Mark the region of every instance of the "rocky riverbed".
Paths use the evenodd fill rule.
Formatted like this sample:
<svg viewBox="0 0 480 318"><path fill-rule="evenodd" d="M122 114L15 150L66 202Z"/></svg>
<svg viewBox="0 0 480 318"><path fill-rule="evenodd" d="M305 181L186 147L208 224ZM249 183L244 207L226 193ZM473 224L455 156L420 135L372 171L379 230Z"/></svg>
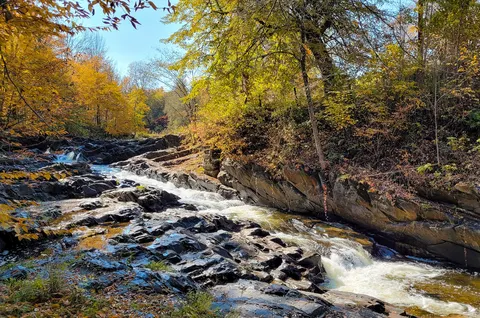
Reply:
<svg viewBox="0 0 480 318"><path fill-rule="evenodd" d="M203 155L196 150L179 147L179 140L172 136L164 139L91 145L94 151L72 144L56 146L64 156L53 155L53 145L43 145L33 154L42 160L32 160L32 155L4 162L2 169L10 174L4 174L0 191L1 203L15 205L14 217L29 220L27 231L38 235L37 241L17 241L13 229L3 229L0 235L2 249L0 278L5 296L0 304L5 315L13 311L8 292L12 282L52 277L52 268L61 270L63 278L87 297L100 294L116 303L130 303L129 309L121 306L99 309L108 315L142 317L178 315L175 309L163 311L157 308L177 308L192 295L200 291L209 293L213 316L260 317L385 317L447 315L475 317L480 307L480 280L476 274L455 270L447 264L415 261L377 243L371 236L362 234L341 223L325 223L311 217L284 213L244 203L245 192L198 171L199 160ZM104 164L129 159L115 164L116 168L74 162L82 159ZM158 307L137 306L136 299L144 299ZM125 155L114 155L130 147L136 150ZM25 316L36 308L25 306ZM60 158L64 163L52 163Z"/></svg>

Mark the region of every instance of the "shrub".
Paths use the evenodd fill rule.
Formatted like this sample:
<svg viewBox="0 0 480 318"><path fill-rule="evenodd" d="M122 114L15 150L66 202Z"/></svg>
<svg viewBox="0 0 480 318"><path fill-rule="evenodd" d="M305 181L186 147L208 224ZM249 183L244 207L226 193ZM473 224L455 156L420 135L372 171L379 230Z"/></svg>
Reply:
<svg viewBox="0 0 480 318"><path fill-rule="evenodd" d="M46 280L41 278L37 278L33 280L11 280L8 282L9 296L9 301L14 303L19 302L28 302L35 303L47 300L49 295L47 286L48 284Z"/></svg>
<svg viewBox="0 0 480 318"><path fill-rule="evenodd" d="M161 271L172 272L173 270L169 265L162 261L157 261L159 262L152 262L145 266L145 267L150 269L154 271Z"/></svg>
<svg viewBox="0 0 480 318"><path fill-rule="evenodd" d="M184 317L199 318L207 318L222 317L217 309L212 309L213 296L208 293L204 292L191 292L187 294L187 298L183 301L182 306L175 311L172 316L176 318Z"/></svg>

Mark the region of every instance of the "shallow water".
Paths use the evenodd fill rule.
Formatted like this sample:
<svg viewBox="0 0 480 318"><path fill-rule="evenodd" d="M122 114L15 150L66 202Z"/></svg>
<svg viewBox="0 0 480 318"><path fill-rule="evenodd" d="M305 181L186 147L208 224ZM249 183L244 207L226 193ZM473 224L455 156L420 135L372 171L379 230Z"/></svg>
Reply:
<svg viewBox="0 0 480 318"><path fill-rule="evenodd" d="M405 308L409 308L411 313L420 314L430 313L436 316L457 315L469 317L480 317L480 277L478 273L471 273L444 268L439 264L423 262L394 256L396 252L386 249L383 257L373 257L370 252L373 242L370 238L353 230L342 224L327 224L307 217L283 213L270 209L249 205L237 200L227 200L215 193L179 188L170 183L166 183L104 166L93 166L95 171L122 179L133 180L145 186L150 186L162 189L178 195L183 203L195 204L202 214L208 213L221 214L233 219L254 221L285 241L293 243L304 249L322 253L322 261L328 277L325 287L342 291L368 295Z"/></svg>

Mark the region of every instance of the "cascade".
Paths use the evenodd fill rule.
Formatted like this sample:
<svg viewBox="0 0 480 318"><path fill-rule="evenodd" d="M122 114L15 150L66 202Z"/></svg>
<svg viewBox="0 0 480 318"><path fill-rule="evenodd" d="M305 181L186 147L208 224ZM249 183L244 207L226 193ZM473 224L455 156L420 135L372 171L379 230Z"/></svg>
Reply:
<svg viewBox="0 0 480 318"><path fill-rule="evenodd" d="M161 182L153 179L128 172L101 166L92 166L92 170L115 176L118 180L127 179L135 181L145 186L150 186L162 189L175 194L181 198L181 202L195 205L201 214L220 214L232 219L250 220L256 222L276 236L287 242L295 243L305 251L316 252L322 254L322 263L326 273L327 279L325 287L343 291L371 296L398 306L409 307L417 307L437 315L463 315L469 317L478 317L479 311L470 305L458 302L445 300L423 291L415 286L440 280L441 283L456 275L460 275L458 271L443 268L432 263L424 262L420 259L399 258L395 251L385 248L381 250L380 256L374 257L358 242L354 238L334 236L330 230L334 228L333 233L343 231L347 226L333 223L305 223L312 219L296 215L288 215L271 209L248 205L238 200L227 200L216 193L180 188L170 183ZM67 157L74 157L68 153ZM346 230L352 232L350 228Z"/></svg>

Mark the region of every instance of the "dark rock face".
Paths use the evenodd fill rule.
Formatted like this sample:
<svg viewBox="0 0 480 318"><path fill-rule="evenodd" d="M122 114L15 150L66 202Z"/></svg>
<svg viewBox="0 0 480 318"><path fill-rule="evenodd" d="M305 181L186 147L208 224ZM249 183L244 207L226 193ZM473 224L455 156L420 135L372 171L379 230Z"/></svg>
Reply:
<svg viewBox="0 0 480 318"><path fill-rule="evenodd" d="M386 238L386 244L404 253L430 257L435 256L443 258L468 268L480 269L480 218L476 215L480 209L479 193L477 188L464 185L457 185L455 190L448 194L422 194L426 197L459 205L451 206L419 198L408 200L402 199L392 202L374 192L369 191L368 186L348 180L333 179L333 187L327 201L330 216L337 216L347 221L379 234ZM323 215L323 197L317 176L286 168L284 168L282 180L274 180L259 166L242 164L225 159L218 177L221 182L236 189L243 200L252 203L300 213Z"/></svg>
<svg viewBox="0 0 480 318"><path fill-rule="evenodd" d="M29 271L28 269L23 266L19 265L18 265L6 270L6 271L0 274L0 281L16 280L25 279L27 278Z"/></svg>
<svg viewBox="0 0 480 318"><path fill-rule="evenodd" d="M210 149L204 151L204 157L203 166L205 174L212 177L216 178L218 175L220 171L221 161L220 157L221 153L219 149Z"/></svg>
<svg viewBox="0 0 480 318"><path fill-rule="evenodd" d="M181 143L181 137L174 135L168 135L161 138L149 138L142 140L114 140L103 142L95 141L95 144L89 143L85 143L83 146L82 153L86 159L95 164L109 164L131 158L148 152L162 150L173 147L178 147Z"/></svg>
<svg viewBox="0 0 480 318"><path fill-rule="evenodd" d="M9 183L0 183L0 202L6 203L10 200L50 201L54 200L70 198L73 196L72 189L68 184L59 181L62 177L69 176L72 178L81 178L79 175L92 173L88 165L81 163L74 163L72 164L55 164L43 167L36 170L40 173L45 174L49 178L41 177L36 179L14 180ZM29 169L21 170L24 171L28 171ZM80 190L75 190L76 192L80 192Z"/></svg>
<svg viewBox="0 0 480 318"><path fill-rule="evenodd" d="M216 179L198 175L194 173L187 173L180 170L171 170L170 166L172 158L181 158L177 160L182 160L181 156L185 156L185 152L190 155L191 150L175 151L169 151L151 152L140 156L132 158L126 161L117 162L113 166L121 168L139 175L148 177L163 182L171 182L177 187L218 193L228 199L239 199L239 193L235 190Z"/></svg>
<svg viewBox="0 0 480 318"><path fill-rule="evenodd" d="M152 188L122 188L117 190L109 191L103 194L103 197L114 198L122 202L135 202L142 206L147 212L159 212L163 210L168 207L177 206L181 206L181 203L178 203L179 197L166 191Z"/></svg>
<svg viewBox="0 0 480 318"><path fill-rule="evenodd" d="M270 285L262 282L245 280L240 280L237 282L224 285L218 285L212 289L214 295L216 299L216 304L224 313L233 310L242 317L263 317L267 318L300 317L366 317L364 318L396 317L405 316L402 310L383 303L375 299L367 298L356 304L352 302L347 306L335 301L331 294L327 302L322 295L314 294L304 294L284 286L274 284ZM368 307L373 305L382 306L382 312Z"/></svg>

